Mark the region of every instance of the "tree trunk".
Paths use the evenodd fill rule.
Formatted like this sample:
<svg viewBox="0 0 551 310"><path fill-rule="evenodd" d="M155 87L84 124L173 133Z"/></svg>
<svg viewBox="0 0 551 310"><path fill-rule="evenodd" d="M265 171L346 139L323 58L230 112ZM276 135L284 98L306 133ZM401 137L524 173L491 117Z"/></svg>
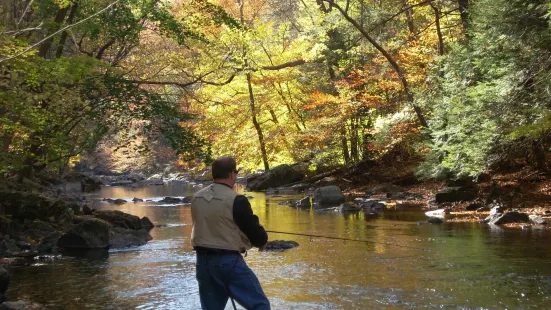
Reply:
<svg viewBox="0 0 551 310"><path fill-rule="evenodd" d="M435 4L431 3L430 4L434 11L435 15L435 23L438 37L439 45L439 54L440 56L444 55L444 45L440 22L440 10Z"/></svg>
<svg viewBox="0 0 551 310"><path fill-rule="evenodd" d="M536 140L532 141L532 151L534 159L534 163L533 163L536 168L541 171L547 171L548 169L546 162L546 151L543 146L543 145L540 141Z"/></svg>
<svg viewBox="0 0 551 310"><path fill-rule="evenodd" d="M259 141L261 154L265 169L265 171L269 171L269 165L265 143L263 134L262 129L260 125L257 120L256 113L254 97L252 86L251 78L251 74L247 72L247 79L251 111L252 121L257 133Z"/></svg>
<svg viewBox="0 0 551 310"><path fill-rule="evenodd" d="M67 31L63 31L65 32L62 32L58 47L56 53L56 58L57 58L61 57L63 52L66 40L68 36L68 35ZM72 6L67 20L67 24L71 24L76 14L77 8L78 8L78 4L76 1Z"/></svg>
<svg viewBox="0 0 551 310"><path fill-rule="evenodd" d="M416 31L413 19L413 8L409 8L409 5L407 0L401 0L402 4L405 8L407 8L405 12L407 21L408 29L413 36L416 32Z"/></svg>
<svg viewBox="0 0 551 310"><path fill-rule="evenodd" d="M59 29L61 24L62 24L68 11L68 7L66 8L62 8L58 10L54 20L54 24L49 30L47 33L50 35ZM52 37L51 37L40 45L38 56L42 57L43 58L47 58L48 53L52 44L54 38Z"/></svg>
<svg viewBox="0 0 551 310"><path fill-rule="evenodd" d="M346 165L348 165L350 162L350 158L348 146L348 142L346 136L346 128L344 124L340 126L341 140L341 144L343 155L344 160Z"/></svg>
<svg viewBox="0 0 551 310"><path fill-rule="evenodd" d="M411 93L407 79L402 69L391 55L377 42L373 39L365 29L358 24L358 22L351 17L338 5L331 0L332 5L339 10L342 16L348 21L357 29L358 29L367 40L384 56L391 65L397 74L402 84L403 90L406 95L407 100L413 107L417 117L420 123L423 127L428 127L428 126L420 108L413 103L413 94Z"/></svg>
<svg viewBox="0 0 551 310"><path fill-rule="evenodd" d="M248 85L249 99L252 121L257 133L259 141L260 149L265 171L269 171L269 165L264 137L261 127L257 119L256 114L256 110L253 90L252 87L251 74L249 71L246 75ZM244 0L236 0L239 6L240 14L240 20L242 25L245 26L244 13ZM248 61L246 57L246 52L244 48L243 55L245 68L248 69Z"/></svg>
<svg viewBox="0 0 551 310"><path fill-rule="evenodd" d="M470 24L469 18L470 20L469 11L470 6L469 4L469 0L458 0L459 12L460 12L461 20L464 30L465 34L468 39L469 37L468 31Z"/></svg>
<svg viewBox="0 0 551 310"><path fill-rule="evenodd" d="M6 155L9 151L9 149L11 144L13 140L14 134L12 133L4 133L2 137L2 153L3 151Z"/></svg>
<svg viewBox="0 0 551 310"><path fill-rule="evenodd" d="M358 145L358 126L356 116L351 119L350 141L350 149L351 157L354 162L358 162L359 160Z"/></svg>

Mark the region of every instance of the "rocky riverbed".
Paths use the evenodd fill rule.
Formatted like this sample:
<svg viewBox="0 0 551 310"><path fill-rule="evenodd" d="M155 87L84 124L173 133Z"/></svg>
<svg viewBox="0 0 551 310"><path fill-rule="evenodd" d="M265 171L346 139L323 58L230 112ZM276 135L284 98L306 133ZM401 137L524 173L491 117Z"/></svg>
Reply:
<svg viewBox="0 0 551 310"><path fill-rule="evenodd" d="M0 205L4 215L0 216L0 256L3 264L11 264L23 260L46 256L80 252L89 250L104 251L110 248L120 248L144 245L152 238L148 231L155 226L147 217L139 217L119 211L111 210L96 210L79 201L67 199L57 199L34 193L12 190L0 192ZM9 284L9 275L3 267L0 271L0 300L5 301L4 294ZM39 305L21 303L7 303L4 307L0 305L0 309L38 309Z"/></svg>

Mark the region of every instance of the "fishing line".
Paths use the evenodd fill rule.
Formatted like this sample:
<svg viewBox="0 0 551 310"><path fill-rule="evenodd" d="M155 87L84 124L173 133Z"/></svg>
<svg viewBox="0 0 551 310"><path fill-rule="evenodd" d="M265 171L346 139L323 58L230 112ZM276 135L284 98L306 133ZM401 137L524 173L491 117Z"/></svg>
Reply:
<svg viewBox="0 0 551 310"><path fill-rule="evenodd" d="M397 247L413 249L430 252L432 250L422 248L402 245L394 243L386 242L380 242L368 240L357 239L338 237L319 235L299 233L286 232L280 231L266 230L266 232L271 233L284 234L310 237L310 241L312 241L312 238L320 238L337 240L341 240L345 242L348 241L362 242L367 244L370 243L375 244L379 244L393 246Z"/></svg>

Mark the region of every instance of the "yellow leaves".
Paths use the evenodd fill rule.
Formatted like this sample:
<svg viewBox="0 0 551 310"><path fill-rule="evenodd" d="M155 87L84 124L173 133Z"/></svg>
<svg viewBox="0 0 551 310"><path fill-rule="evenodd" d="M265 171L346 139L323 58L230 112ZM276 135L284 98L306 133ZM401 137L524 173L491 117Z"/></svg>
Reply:
<svg viewBox="0 0 551 310"><path fill-rule="evenodd" d="M53 0L53 2L59 6L61 8L65 8L72 4L72 1L70 0Z"/></svg>

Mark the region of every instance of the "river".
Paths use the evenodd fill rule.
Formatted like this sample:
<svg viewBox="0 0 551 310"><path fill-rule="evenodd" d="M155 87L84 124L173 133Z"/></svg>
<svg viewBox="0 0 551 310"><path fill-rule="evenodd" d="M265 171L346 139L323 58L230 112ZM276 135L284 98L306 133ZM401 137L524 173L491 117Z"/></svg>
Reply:
<svg viewBox="0 0 551 310"><path fill-rule="evenodd" d="M274 309L404 309L427 308L462 309L551 309L551 232L544 229L509 229L473 223L416 224L427 219L421 209L389 209L379 216L367 216L362 213L346 214L295 209L277 203L303 197L286 195L272 196L261 193L244 192L250 199L253 209L266 229L365 240L369 242L343 241L277 234L270 234L270 240L296 240L301 246L284 252L267 252L249 251L246 261L257 275ZM119 187L106 187L87 197L95 202L94 208L116 209L142 217L147 215L156 226L151 232L153 239L147 245L85 257L57 257L18 267L9 267L13 278L7 293L8 300L29 299L44 305L49 309L199 309L198 287L195 278L195 258L190 243L191 215L189 206L164 205L153 202L129 203L118 206L100 202L103 197L131 199L135 197L158 200L165 196L189 196L199 187L184 183L173 183L168 185L139 188ZM229 301L226 309L232 309Z"/></svg>

